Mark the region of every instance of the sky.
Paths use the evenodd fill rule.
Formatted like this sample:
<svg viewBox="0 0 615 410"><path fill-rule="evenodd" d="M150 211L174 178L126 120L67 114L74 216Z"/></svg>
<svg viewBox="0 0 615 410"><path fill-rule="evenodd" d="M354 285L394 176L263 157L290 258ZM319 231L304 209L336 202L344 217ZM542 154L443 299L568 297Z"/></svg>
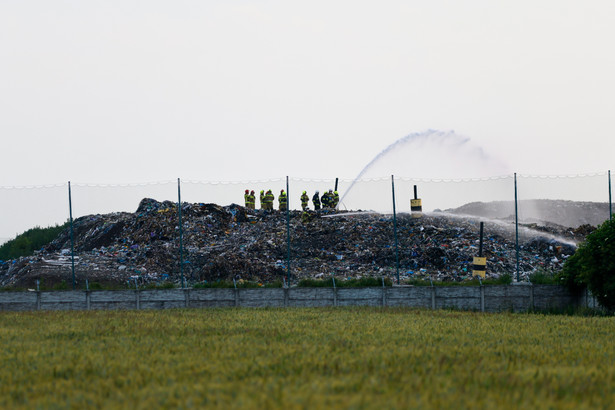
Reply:
<svg viewBox="0 0 615 410"><path fill-rule="evenodd" d="M454 133L512 172L535 175L565 175L601 172L615 168L613 128L615 108L615 3L611 1L524 0L506 1L299 1L93 0L4 0L0 2L0 133L1 139L0 188L72 183L115 184L181 180L206 181L241 181L289 177L319 179L353 179L381 152L407 135L430 132ZM391 156L414 165L422 158L422 177L451 169L452 177L471 177L462 156L437 157L437 145L433 151L411 150ZM0 189L0 203L16 202L9 189ZM383 161L378 169L385 177L391 174ZM415 176L411 166L403 177Z"/></svg>
<svg viewBox="0 0 615 410"><path fill-rule="evenodd" d="M233 181L290 176L310 178L353 178L383 149L408 134L430 130L455 131L520 173L571 174L604 171L614 167L615 59L612 44L615 33L615 4L611 1L381 1L205 1L115 0L69 1L3 0L0 4L0 134L3 140L0 186L52 184L70 180L88 183L119 183L182 179L210 181Z"/></svg>

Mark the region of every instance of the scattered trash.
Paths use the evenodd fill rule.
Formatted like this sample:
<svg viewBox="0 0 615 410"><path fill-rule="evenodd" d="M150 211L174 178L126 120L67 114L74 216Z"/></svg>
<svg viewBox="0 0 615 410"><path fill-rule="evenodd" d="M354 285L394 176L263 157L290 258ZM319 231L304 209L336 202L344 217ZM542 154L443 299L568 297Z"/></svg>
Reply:
<svg viewBox="0 0 615 410"><path fill-rule="evenodd" d="M247 209L235 204L223 207L214 204L182 203L183 265L180 271L179 234L177 204L169 201L160 202L145 198L134 213L120 212L82 217L74 220L75 256L75 270L79 281L125 284L129 280L133 285L136 277L140 284L165 281L179 282L181 271L188 283L242 280L266 283L281 280L287 275L287 228L286 213ZM394 279L396 275L396 250L391 216L367 212L321 211L290 211L291 249L291 282L306 278L317 278L326 275L354 278L376 275ZM400 214L397 218L399 270L401 278L461 281L471 276L473 258L478 252L479 220L438 212L425 214L420 218L412 218L410 214ZM526 226L520 229L520 268L523 277L537 269L560 270L567 257L574 253L576 243L594 229L590 225L577 228ZM0 286L29 287L39 278L49 282L67 280L71 276L70 233L68 229L36 255L0 264ZM515 225L508 222L486 222L483 252L487 260L487 277L516 272Z"/></svg>

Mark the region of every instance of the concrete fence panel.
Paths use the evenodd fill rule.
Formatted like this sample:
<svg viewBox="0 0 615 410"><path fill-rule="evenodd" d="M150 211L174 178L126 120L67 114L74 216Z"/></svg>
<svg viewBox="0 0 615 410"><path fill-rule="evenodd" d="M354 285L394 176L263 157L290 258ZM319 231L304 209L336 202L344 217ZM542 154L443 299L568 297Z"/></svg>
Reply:
<svg viewBox="0 0 615 410"><path fill-rule="evenodd" d="M572 295L564 286L519 284L515 285L490 285L479 287L454 286L420 287L322 288L239 288L135 290L105 291L52 291L30 292L0 292L0 311L45 310L128 309L149 309L223 307L314 307L339 306L398 306L418 308L454 308L464 310L495 312L510 310L516 312L529 310L562 309L569 307L596 305L594 298L589 295Z"/></svg>
<svg viewBox="0 0 615 410"><path fill-rule="evenodd" d="M139 294L140 309L156 309L179 308L187 307L186 300L186 292L182 289L165 289L163 290L148 290L140 291Z"/></svg>
<svg viewBox="0 0 615 410"><path fill-rule="evenodd" d="M332 288L290 288L288 291L288 306L293 307L318 307L335 306L336 302L336 291Z"/></svg>
<svg viewBox="0 0 615 410"><path fill-rule="evenodd" d="M384 288L376 287L371 287L369 288L337 288L337 295L338 299L337 304L339 306L383 306L383 292Z"/></svg>
<svg viewBox="0 0 615 410"><path fill-rule="evenodd" d="M238 295L238 306L245 307L284 307L285 303L284 289L280 288L241 288L236 290Z"/></svg>
<svg viewBox="0 0 615 410"><path fill-rule="evenodd" d="M574 296L564 287L556 285L533 285L533 292L534 308L539 310L556 309L563 309L569 306L575 305L581 302L581 297Z"/></svg>
<svg viewBox="0 0 615 410"><path fill-rule="evenodd" d="M40 309L45 310L87 310L86 297L86 292L82 291L44 291L40 292Z"/></svg>
<svg viewBox="0 0 615 410"><path fill-rule="evenodd" d="M497 312L510 310L516 312L524 311L532 309L532 303L536 301L532 301L532 285L528 284L521 284L517 285L489 285L485 286L485 312Z"/></svg>
<svg viewBox="0 0 615 410"><path fill-rule="evenodd" d="M13 291L9 292L2 292L0 295L0 311L16 311L37 310L37 304L38 296L36 292L20 292Z"/></svg>
<svg viewBox="0 0 615 410"><path fill-rule="evenodd" d="M397 307L432 308L432 288L420 286L421 287L400 287L388 288L386 289L387 295L387 306Z"/></svg>
<svg viewBox="0 0 615 410"><path fill-rule="evenodd" d="M213 307L232 307L236 305L236 297L235 299L236 289L220 288L206 288L204 289L193 289L189 291L189 306L194 308Z"/></svg>
<svg viewBox="0 0 615 410"><path fill-rule="evenodd" d="M90 291L90 309L102 310L125 309L137 309L138 292L133 290L121 290L117 291Z"/></svg>
<svg viewBox="0 0 615 410"><path fill-rule="evenodd" d="M435 293L435 305L436 309L447 308L452 308L464 310L472 310L481 311L481 296L480 287L458 286L445 287L441 286L434 287Z"/></svg>

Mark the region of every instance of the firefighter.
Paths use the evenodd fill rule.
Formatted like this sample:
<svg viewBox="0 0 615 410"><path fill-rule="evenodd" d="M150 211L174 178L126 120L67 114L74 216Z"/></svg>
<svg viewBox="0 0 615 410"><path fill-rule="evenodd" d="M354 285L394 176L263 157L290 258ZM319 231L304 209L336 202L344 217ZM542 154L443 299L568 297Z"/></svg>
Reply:
<svg viewBox="0 0 615 410"><path fill-rule="evenodd" d="M311 222L311 221L313 217L313 213L307 210L305 211L303 211L301 217L301 222L305 224Z"/></svg>
<svg viewBox="0 0 615 410"><path fill-rule="evenodd" d="M317 191L316 189L314 196L313 195L312 200L315 210L320 210L321 206L320 198L318 189Z"/></svg>
<svg viewBox="0 0 615 410"><path fill-rule="evenodd" d="M249 191L250 190L246 189L244 195L245 207L248 208L249 208Z"/></svg>
<svg viewBox="0 0 615 410"><path fill-rule="evenodd" d="M288 200L287 195L283 189L282 189L278 198L279 206L279 210L282 211L286 211L288 203L287 198Z"/></svg>
<svg viewBox="0 0 615 410"><path fill-rule="evenodd" d="M334 191L333 193L333 197L332 206L333 208L337 208L337 207L339 203L339 195L338 191Z"/></svg>
<svg viewBox="0 0 615 410"><path fill-rule="evenodd" d="M303 192L300 199L301 199L301 204L303 211L304 211L308 210L309 198L309 197L306 192L307 191L303 191Z"/></svg>
<svg viewBox="0 0 615 410"><path fill-rule="evenodd" d="M264 197L265 209L270 211L273 210L273 203L275 198L270 188L265 194Z"/></svg>
<svg viewBox="0 0 615 410"><path fill-rule="evenodd" d="M324 209L330 207L331 205L331 201L332 199L329 193L329 192L326 191L321 197L322 208Z"/></svg>
<svg viewBox="0 0 615 410"><path fill-rule="evenodd" d="M252 190L249 195L247 204L247 208L250 209L254 210L255 208L255 192Z"/></svg>
<svg viewBox="0 0 615 410"><path fill-rule="evenodd" d="M262 190L260 192L260 206L261 210L265 210L266 208L265 201L264 203L265 192L266 191Z"/></svg>

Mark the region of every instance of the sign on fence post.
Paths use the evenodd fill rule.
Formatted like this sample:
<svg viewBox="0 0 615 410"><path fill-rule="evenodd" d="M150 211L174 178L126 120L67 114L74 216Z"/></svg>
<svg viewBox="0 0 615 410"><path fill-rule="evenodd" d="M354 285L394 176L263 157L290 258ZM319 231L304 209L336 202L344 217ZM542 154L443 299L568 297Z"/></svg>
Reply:
<svg viewBox="0 0 615 410"><path fill-rule="evenodd" d="M479 253L477 258L476 255L473 259L473 276L477 276L485 278L486 274L486 257L483 257L483 242L484 226L484 222L480 222L480 230L479 249Z"/></svg>

